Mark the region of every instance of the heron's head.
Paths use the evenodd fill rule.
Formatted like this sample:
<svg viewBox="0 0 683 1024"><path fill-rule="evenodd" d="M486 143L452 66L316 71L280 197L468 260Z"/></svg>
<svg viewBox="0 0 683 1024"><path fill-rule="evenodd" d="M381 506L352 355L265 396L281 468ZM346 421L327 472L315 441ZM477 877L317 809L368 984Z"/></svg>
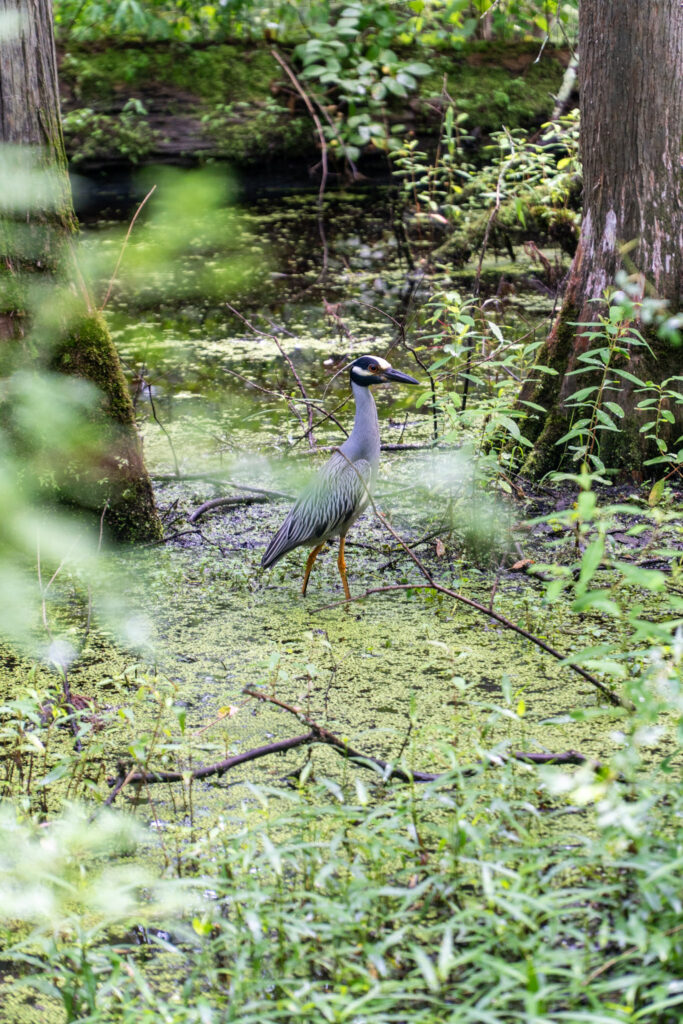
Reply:
<svg viewBox="0 0 683 1024"><path fill-rule="evenodd" d="M414 385L418 385L419 381L408 375L392 368L388 361L378 356L362 356L354 361L350 367L350 376L351 382L363 387L381 383L400 382Z"/></svg>

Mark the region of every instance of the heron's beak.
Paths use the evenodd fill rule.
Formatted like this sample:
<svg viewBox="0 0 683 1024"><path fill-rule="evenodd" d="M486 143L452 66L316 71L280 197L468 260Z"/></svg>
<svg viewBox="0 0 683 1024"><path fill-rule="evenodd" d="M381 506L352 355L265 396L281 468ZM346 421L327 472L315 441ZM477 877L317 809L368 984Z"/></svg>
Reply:
<svg viewBox="0 0 683 1024"><path fill-rule="evenodd" d="M396 382L405 383L413 385L418 385L421 383L414 378L402 372L392 368L391 368L384 371L382 375L387 382Z"/></svg>

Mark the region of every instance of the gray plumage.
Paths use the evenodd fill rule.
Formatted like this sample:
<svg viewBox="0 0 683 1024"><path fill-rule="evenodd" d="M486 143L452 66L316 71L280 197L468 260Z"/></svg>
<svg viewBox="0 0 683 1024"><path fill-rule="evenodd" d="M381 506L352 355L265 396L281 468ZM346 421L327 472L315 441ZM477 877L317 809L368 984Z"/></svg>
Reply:
<svg viewBox="0 0 683 1024"><path fill-rule="evenodd" d="M291 550L301 545L315 546L331 538L344 535L369 503L368 490L372 490L378 471L380 451L380 437L376 406L369 387L362 387L352 382L352 390L356 404L356 413L353 430L348 438L332 456L300 496L265 552L261 563L263 567L270 567Z"/></svg>
<svg viewBox="0 0 683 1024"><path fill-rule="evenodd" d="M369 385L394 381L417 384L417 380L392 368L387 361L379 357L362 356L350 366L350 381L356 409L353 429L349 437L332 456L301 495L267 548L261 563L263 567L271 567L288 552L303 545L313 548L308 560L302 590L305 596L309 575L319 549L326 540L341 537L338 565L346 597L350 598L344 556L344 540L349 529L368 504L378 471L380 454L380 433L376 407Z"/></svg>

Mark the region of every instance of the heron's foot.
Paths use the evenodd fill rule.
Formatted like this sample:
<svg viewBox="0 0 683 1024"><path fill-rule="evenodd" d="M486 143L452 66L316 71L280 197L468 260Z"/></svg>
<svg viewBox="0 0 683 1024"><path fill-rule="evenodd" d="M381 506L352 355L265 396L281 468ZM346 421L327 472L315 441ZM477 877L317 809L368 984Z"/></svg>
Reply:
<svg viewBox="0 0 683 1024"><path fill-rule="evenodd" d="M348 584L345 559L344 554L345 540L345 536L341 536L340 540L338 560L338 567L344 590L346 601L351 601L351 596Z"/></svg>
<svg viewBox="0 0 683 1024"><path fill-rule="evenodd" d="M321 544L312 549L307 560L304 578L302 586L302 596L305 597L310 574L315 561L324 544Z"/></svg>

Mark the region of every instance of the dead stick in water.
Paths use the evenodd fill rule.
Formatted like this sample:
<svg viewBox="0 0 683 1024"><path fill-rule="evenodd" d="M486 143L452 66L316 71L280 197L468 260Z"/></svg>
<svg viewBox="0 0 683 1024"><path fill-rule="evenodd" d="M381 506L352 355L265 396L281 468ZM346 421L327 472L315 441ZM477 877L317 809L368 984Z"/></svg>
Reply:
<svg viewBox="0 0 683 1024"><path fill-rule="evenodd" d="M281 708L309 726L310 731L304 734L249 750L216 763L188 771L149 770L137 771L122 765L116 777L107 778L107 783L113 789L106 802L110 806L120 791L128 785L186 783L222 775L236 766L274 754L317 743L327 745L362 767L380 769L385 781L394 778L406 782L429 783L447 777L449 772L433 773L407 769L354 748L341 738L315 721L299 707L289 704L270 694L247 687L243 691L246 695ZM461 774L472 777L484 764L491 767L500 766L511 760L540 765L553 764L567 764L578 765L590 763L599 771L600 763L576 751L571 750L560 753L515 751L509 754L492 754L477 765L463 768Z"/></svg>
<svg viewBox="0 0 683 1024"><path fill-rule="evenodd" d="M360 600L374 593L388 592L394 590L431 589L444 594L498 622L506 628L517 633L560 661L565 661L566 655L552 647L540 638L500 613L437 582L427 567L380 513L374 500L363 478L354 465L344 454L341 449L337 449L348 464L356 472L371 506L378 520L408 554L422 575L427 580L427 584L400 584L384 587L367 589L365 594L351 600ZM635 711L634 705L626 698L622 697L580 666L567 661L568 666L601 692L612 704L620 706L630 711ZM322 607L331 607L350 603L345 601Z"/></svg>
<svg viewBox="0 0 683 1024"><path fill-rule="evenodd" d="M269 503L271 499L266 496L255 494L247 494L238 496L230 496L213 499L205 502L192 512L186 521L190 524L196 523L203 515L212 510L220 507L229 506L249 505L257 503Z"/></svg>

